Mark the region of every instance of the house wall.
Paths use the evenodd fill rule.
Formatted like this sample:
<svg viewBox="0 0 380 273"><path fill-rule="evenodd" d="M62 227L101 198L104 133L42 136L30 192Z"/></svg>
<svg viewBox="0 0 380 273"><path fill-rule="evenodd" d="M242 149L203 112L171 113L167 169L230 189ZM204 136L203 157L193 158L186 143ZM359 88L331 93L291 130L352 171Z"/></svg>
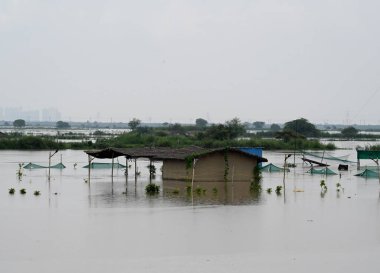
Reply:
<svg viewBox="0 0 380 273"><path fill-rule="evenodd" d="M224 177L226 164L223 151L221 151L204 156L198 159L195 166L195 172L194 181L224 181ZM256 159L234 151L230 151L227 153L228 167L228 175L227 177L228 181L251 181L253 174L254 167L258 164ZM163 165L163 179L180 180L191 180L192 176L192 169L187 170L185 161L179 160L164 160Z"/></svg>

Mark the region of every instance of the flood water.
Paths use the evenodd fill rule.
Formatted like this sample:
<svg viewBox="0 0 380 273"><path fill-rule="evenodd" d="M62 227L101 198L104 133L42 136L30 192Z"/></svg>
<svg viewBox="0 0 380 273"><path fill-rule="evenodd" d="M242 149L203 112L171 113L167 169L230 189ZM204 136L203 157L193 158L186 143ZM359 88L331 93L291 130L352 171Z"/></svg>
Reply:
<svg viewBox="0 0 380 273"><path fill-rule="evenodd" d="M135 181L133 162L127 178L122 170L115 170L113 182L110 169L93 169L88 183L88 170L82 167L88 163L85 152L68 150L57 153L52 164L58 163L62 153L62 160L67 168L63 170L51 170L50 184L47 178L47 169L24 170L20 180L17 175L18 162L48 165L48 151L0 151L0 218L0 272L267 272L378 272L380 267L380 215L379 180L353 176L357 173L356 164L350 164L349 171L333 176L310 175L298 156L296 160L297 167L286 174L285 191L278 196L274 191L269 195L265 190L283 184L283 173L263 173L262 194L251 193L248 183L235 181L228 183L195 183L194 187L202 189L198 193L188 194L185 182L160 180L160 163L156 161L157 175L152 181L160 185L162 191L156 196L147 196L144 190L149 181L147 161L140 160L137 165L141 174ZM282 166L285 153L264 151L264 155L273 165ZM334 157L349 154L349 159L355 161L354 150L339 150L331 153ZM328 191L321 194L320 179L325 179ZM331 162L331 169L337 172L338 162ZM335 183L340 183L345 190L337 192ZM8 188L15 188L15 195L8 194ZM18 193L21 188L27 189L25 196ZM32 195L35 190L41 191L40 197ZM125 164L124 158L118 163ZM287 161L294 163L292 157Z"/></svg>

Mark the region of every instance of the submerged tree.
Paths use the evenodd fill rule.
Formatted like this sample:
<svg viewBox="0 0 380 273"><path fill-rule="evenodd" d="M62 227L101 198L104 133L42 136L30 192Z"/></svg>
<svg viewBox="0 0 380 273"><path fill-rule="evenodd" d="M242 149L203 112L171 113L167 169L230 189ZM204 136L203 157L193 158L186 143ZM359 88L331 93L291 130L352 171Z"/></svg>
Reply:
<svg viewBox="0 0 380 273"><path fill-rule="evenodd" d="M265 122L260 121L256 121L252 123L254 124L253 125L256 130L260 130L264 128L265 124Z"/></svg>
<svg viewBox="0 0 380 273"><path fill-rule="evenodd" d="M347 127L343 129L342 128L341 134L345 137L356 137L354 136L358 135L359 131L354 127L352 126L348 126L350 127Z"/></svg>
<svg viewBox="0 0 380 273"><path fill-rule="evenodd" d="M56 123L56 128L61 129L66 129L71 127L69 123L68 122L58 121Z"/></svg>
<svg viewBox="0 0 380 273"><path fill-rule="evenodd" d="M306 119L302 118L294 120L285 123L285 125L283 131L290 131L295 133L296 134L300 134L307 137L318 137L320 133L320 131L311 123Z"/></svg>
<svg viewBox="0 0 380 273"><path fill-rule="evenodd" d="M132 120L128 122L128 126L133 130L134 130L138 127L140 126L141 122L142 121L136 118L133 118Z"/></svg>
<svg viewBox="0 0 380 273"><path fill-rule="evenodd" d="M19 128L25 127L26 125L26 124L25 120L21 119L17 119L13 122L13 126Z"/></svg>
<svg viewBox="0 0 380 273"><path fill-rule="evenodd" d="M196 126L202 128L206 127L208 123L207 120L206 120L202 118L197 118L195 122Z"/></svg>

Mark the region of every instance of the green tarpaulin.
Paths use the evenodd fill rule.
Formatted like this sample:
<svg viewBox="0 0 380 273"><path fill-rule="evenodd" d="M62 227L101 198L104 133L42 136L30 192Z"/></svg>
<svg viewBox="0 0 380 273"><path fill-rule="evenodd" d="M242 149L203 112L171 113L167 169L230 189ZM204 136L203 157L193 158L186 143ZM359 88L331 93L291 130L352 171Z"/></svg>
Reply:
<svg viewBox="0 0 380 273"><path fill-rule="evenodd" d="M91 168L94 169L107 169L112 168L112 163L97 163L93 162L92 164L91 162ZM119 163L114 163L114 168L125 168L126 166ZM87 165L82 168L89 168L89 165Z"/></svg>
<svg viewBox="0 0 380 273"><path fill-rule="evenodd" d="M22 168L27 169L39 169L48 168L48 166L44 166L32 163L29 163ZM53 165L49 168L58 169L62 169L66 168L62 163L58 163L58 164Z"/></svg>
<svg viewBox="0 0 380 273"><path fill-rule="evenodd" d="M331 175L337 175L337 173L336 173L330 169L329 168L325 168L321 169L312 168L306 173L314 174Z"/></svg>
<svg viewBox="0 0 380 273"><path fill-rule="evenodd" d="M379 174L375 171L369 170L370 169L365 169L364 171L355 175L356 176L358 176L368 178L379 178Z"/></svg>
<svg viewBox="0 0 380 273"><path fill-rule="evenodd" d="M274 165L274 164L271 163L265 166L260 167L260 170L264 172L282 172L284 171L284 168L279 167ZM289 169L285 169L288 173L290 171Z"/></svg>

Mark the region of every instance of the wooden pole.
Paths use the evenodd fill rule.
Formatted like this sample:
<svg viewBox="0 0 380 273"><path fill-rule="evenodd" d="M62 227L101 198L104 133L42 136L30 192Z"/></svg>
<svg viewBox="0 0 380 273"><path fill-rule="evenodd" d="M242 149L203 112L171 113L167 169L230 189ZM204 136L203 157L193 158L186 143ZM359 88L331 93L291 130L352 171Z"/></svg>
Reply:
<svg viewBox="0 0 380 273"><path fill-rule="evenodd" d="M137 160L135 157L134 161L135 173L135 184L137 181Z"/></svg>
<svg viewBox="0 0 380 273"><path fill-rule="evenodd" d="M88 155L88 183L90 186L90 181L91 175L90 177L91 173L91 162L92 160L90 155Z"/></svg>
<svg viewBox="0 0 380 273"><path fill-rule="evenodd" d="M114 157L112 157L112 162L111 177L112 191L112 195L113 193L113 182L114 168Z"/></svg>
<svg viewBox="0 0 380 273"><path fill-rule="evenodd" d="M125 175L128 176L128 159L129 158L125 157L126 161L126 166Z"/></svg>
<svg viewBox="0 0 380 273"><path fill-rule="evenodd" d="M149 161L150 159L149 167L150 179L149 183L151 184L152 178L152 161L150 157Z"/></svg>
<svg viewBox="0 0 380 273"><path fill-rule="evenodd" d="M49 161L48 166L49 164L48 169L48 180L50 183L50 174L51 160L51 152L49 152Z"/></svg>

